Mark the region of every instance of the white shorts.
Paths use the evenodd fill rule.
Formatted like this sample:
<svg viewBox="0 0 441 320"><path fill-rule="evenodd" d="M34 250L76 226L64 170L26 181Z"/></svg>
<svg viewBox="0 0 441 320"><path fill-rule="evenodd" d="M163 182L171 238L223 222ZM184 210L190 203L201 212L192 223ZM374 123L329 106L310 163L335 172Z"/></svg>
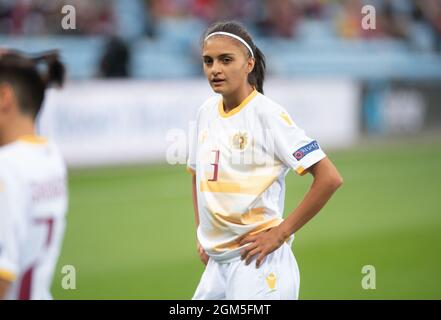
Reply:
<svg viewBox="0 0 441 320"><path fill-rule="evenodd" d="M260 267L256 269L256 261L255 257L249 265L245 265L245 260L239 259L229 263L219 263L210 258L199 284L193 297L193 300L219 300L223 299L232 300L294 300L298 299L300 280L299 271L297 263L289 245L285 242L282 246L267 256Z"/></svg>

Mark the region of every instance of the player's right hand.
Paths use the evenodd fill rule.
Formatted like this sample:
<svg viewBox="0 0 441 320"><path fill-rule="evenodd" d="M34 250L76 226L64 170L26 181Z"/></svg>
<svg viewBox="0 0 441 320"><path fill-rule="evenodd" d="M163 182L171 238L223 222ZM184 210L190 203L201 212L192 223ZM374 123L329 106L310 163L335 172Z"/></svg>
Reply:
<svg viewBox="0 0 441 320"><path fill-rule="evenodd" d="M198 240L197 242L197 249L200 259L204 265L207 265L209 258L209 257L204 250L200 244Z"/></svg>

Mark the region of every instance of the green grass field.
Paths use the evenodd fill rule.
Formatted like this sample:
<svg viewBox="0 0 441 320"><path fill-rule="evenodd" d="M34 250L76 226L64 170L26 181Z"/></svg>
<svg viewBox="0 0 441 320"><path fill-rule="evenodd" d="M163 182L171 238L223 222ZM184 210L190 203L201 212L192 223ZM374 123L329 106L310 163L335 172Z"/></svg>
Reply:
<svg viewBox="0 0 441 320"><path fill-rule="evenodd" d="M296 234L293 250L299 264L301 277L300 299L441 299L441 144L402 143L395 145L382 144L329 154L344 177L345 183L326 207L308 224ZM64 244L53 285L54 299L190 299L204 270L195 251L195 231L191 198L190 177L183 166L155 166L74 170L70 172L70 207ZM286 213L290 212L302 198L312 180L310 176L299 177L292 173L287 176ZM61 289L61 267L68 264L76 267L76 290ZM361 271L364 265L373 265L376 270L376 290L364 290L361 285L363 275Z"/></svg>

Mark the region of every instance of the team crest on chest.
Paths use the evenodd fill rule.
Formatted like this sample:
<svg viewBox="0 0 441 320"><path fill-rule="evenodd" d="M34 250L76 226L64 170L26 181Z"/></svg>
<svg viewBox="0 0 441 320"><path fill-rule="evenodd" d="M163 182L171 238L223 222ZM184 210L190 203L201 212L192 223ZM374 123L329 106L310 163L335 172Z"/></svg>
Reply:
<svg viewBox="0 0 441 320"><path fill-rule="evenodd" d="M242 151L246 149L248 145L249 141L248 133L246 132L237 132L232 136L231 141L232 148L236 150Z"/></svg>

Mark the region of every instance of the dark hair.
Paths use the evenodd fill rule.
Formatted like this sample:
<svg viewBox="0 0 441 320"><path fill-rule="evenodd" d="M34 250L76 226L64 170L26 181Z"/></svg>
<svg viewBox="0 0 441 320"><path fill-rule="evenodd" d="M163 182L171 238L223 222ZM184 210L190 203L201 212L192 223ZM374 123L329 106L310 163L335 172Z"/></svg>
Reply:
<svg viewBox="0 0 441 320"><path fill-rule="evenodd" d="M258 47L254 44L250 35L243 25L237 22L233 21L229 21L225 22L219 22L215 23L209 27L204 33L202 41L210 34L219 31L231 33L240 37L250 46L253 51L255 62L254 68L248 76L248 81L252 86L256 87L257 91L263 94L263 85L265 77L266 64L264 55ZM250 52L249 54L250 58L251 56Z"/></svg>
<svg viewBox="0 0 441 320"><path fill-rule="evenodd" d="M60 62L57 51L46 52L33 56L29 56L17 51L5 50L7 51L0 51L0 83L4 82L10 84L16 95L20 111L24 114L28 114L35 118L39 112L44 99L46 88L53 84L57 85L61 87L64 81L65 70L64 65ZM45 70L38 69L42 66Z"/></svg>

